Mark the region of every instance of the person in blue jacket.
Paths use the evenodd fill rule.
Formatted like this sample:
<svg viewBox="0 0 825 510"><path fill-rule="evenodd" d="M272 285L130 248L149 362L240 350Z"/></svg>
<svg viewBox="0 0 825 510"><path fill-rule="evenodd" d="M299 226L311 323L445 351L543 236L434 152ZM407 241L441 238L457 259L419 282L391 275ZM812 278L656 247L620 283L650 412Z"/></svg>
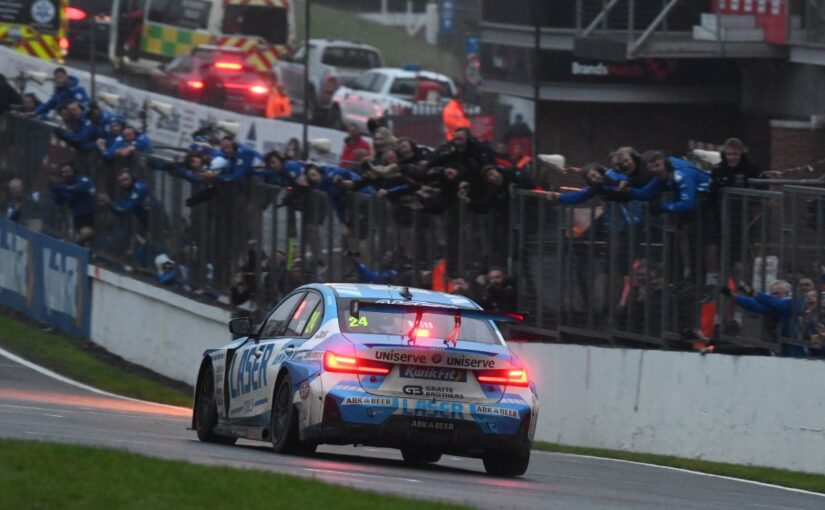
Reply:
<svg viewBox="0 0 825 510"><path fill-rule="evenodd" d="M699 203L699 193L708 192L710 184L710 174L694 167L689 161L673 157L668 157L660 151L649 151L643 157L645 164L654 177L647 185L640 189L631 188L629 193L632 200L650 201L657 197L664 192L672 192L676 195L674 200L667 202L660 203L657 208L657 212L681 214L693 213L697 210Z"/></svg>
<svg viewBox="0 0 825 510"><path fill-rule="evenodd" d="M642 224L644 217L644 213L640 203L631 201L630 196L623 188L631 181L627 175L614 169L591 163L583 167L584 177L587 186L577 191L568 193L548 192L546 199L566 205L576 205L584 203L593 198L599 197L607 201L622 202L620 206L621 214L619 221L619 229L624 230L630 225ZM609 229L612 224L612 209L608 207L602 217L605 227Z"/></svg>
<svg viewBox="0 0 825 510"><path fill-rule="evenodd" d="M356 260L355 264L355 268L359 276L361 282L375 284L390 284L398 281L400 275L399 271L393 268L396 257L392 250L387 250L382 254L381 263L382 269L375 270L360 261ZM358 254L353 253L349 255L357 256Z"/></svg>
<svg viewBox="0 0 825 510"><path fill-rule="evenodd" d="M117 176L117 181L123 192L123 196L120 201L113 203L109 196L105 194L99 195L99 202L108 208L114 214L122 218L135 217L134 230L134 236L136 244L135 252L141 267L149 267L148 244L149 214L151 197L148 187L144 181L135 178L128 169L122 169Z"/></svg>
<svg viewBox="0 0 825 510"><path fill-rule="evenodd" d="M84 112L81 104L77 101L73 101L66 106L68 114L69 121L66 128L56 128L56 135L63 140L70 146L78 150L84 151L95 150L97 143L99 128L87 113Z"/></svg>
<svg viewBox="0 0 825 510"><path fill-rule="evenodd" d="M265 155L263 159L264 164L264 168L255 174L261 177L266 184L286 188L295 185L296 181L303 173L305 164L299 161L292 160L286 161L278 151L274 150Z"/></svg>
<svg viewBox="0 0 825 510"><path fill-rule="evenodd" d="M89 177L78 175L72 162L66 162L60 165L59 176L55 176L49 190L53 193L55 203L59 205L68 204L75 231L79 233L83 228L94 228L94 217L96 209L95 194L95 186Z"/></svg>
<svg viewBox="0 0 825 510"><path fill-rule="evenodd" d="M145 154L153 152L153 148L150 139L144 134L140 133L133 126L127 125L123 128L122 133L106 150L103 154L104 159L129 158L136 154Z"/></svg>
<svg viewBox="0 0 825 510"><path fill-rule="evenodd" d="M343 224L347 225L347 212L344 197L353 187L355 182L360 180L361 176L355 172L344 168L330 165L322 167L310 162L305 168L305 176L308 186L315 189L326 193L329 197L337 218Z"/></svg>
<svg viewBox="0 0 825 510"><path fill-rule="evenodd" d="M79 101L84 107L88 105L89 101L89 97L84 87L80 85L78 79L69 75L64 67L58 67L53 71L54 90L50 99L36 108L33 112L29 113L30 117L36 115L42 118L46 116L51 110L67 106L71 101Z"/></svg>
<svg viewBox="0 0 825 510"><path fill-rule="evenodd" d="M787 281L777 280L770 285L770 293L760 292L756 293L752 296L734 292L728 287L720 287L720 293L727 297L732 297L737 305L749 311L761 314L767 318L773 329L773 339L781 344L781 351L783 355L797 357L807 357L808 351L804 346L791 344L781 341L786 338L798 339L797 318L799 314L798 303L792 297L792 286Z"/></svg>
<svg viewBox="0 0 825 510"><path fill-rule="evenodd" d="M221 176L221 180L228 182L238 181L249 176L254 172L255 168L261 165L263 160L263 155L251 147L235 142L232 137L226 136L219 141L219 155L226 159L227 165Z"/></svg>

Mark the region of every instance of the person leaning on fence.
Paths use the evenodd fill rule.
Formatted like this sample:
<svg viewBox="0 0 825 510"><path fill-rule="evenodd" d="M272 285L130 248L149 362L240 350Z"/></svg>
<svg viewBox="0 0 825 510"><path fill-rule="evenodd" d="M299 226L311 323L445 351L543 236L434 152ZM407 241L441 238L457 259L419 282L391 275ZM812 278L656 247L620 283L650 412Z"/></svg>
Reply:
<svg viewBox="0 0 825 510"><path fill-rule="evenodd" d="M383 165L387 164L386 158L389 151L395 149L397 140L388 127L381 126L376 129L373 138L373 143L371 159L372 163L376 165Z"/></svg>
<svg viewBox="0 0 825 510"><path fill-rule="evenodd" d="M122 218L134 218L133 226L135 245L135 253L141 266L145 268L149 266L148 234L150 215L150 193L147 184L136 177L127 169L122 169L117 176L117 181L122 193L122 198L115 204L108 195L103 193L98 196L100 204L109 208L110 212Z"/></svg>
<svg viewBox="0 0 825 510"><path fill-rule="evenodd" d="M66 128L55 128L55 135L64 141L71 147L80 151L91 151L96 149L98 136L98 126L92 121L84 110L80 102L76 101L72 101L66 106L67 118Z"/></svg>
<svg viewBox="0 0 825 510"><path fill-rule="evenodd" d="M341 156L340 167L349 169L360 163L363 159L371 154L371 148L369 142L363 138L359 127L353 123L349 123L347 127L348 136L345 138ZM363 156L357 157L358 152L363 150Z"/></svg>
<svg viewBox="0 0 825 510"><path fill-rule="evenodd" d="M111 146L109 146L103 154L104 159L111 160L119 159L121 163L126 164L127 161L131 162L133 158L140 154L147 154L153 152L153 148L150 140L144 133L139 133L135 127L130 125L123 126L122 134L115 139Z"/></svg>
<svg viewBox="0 0 825 510"><path fill-rule="evenodd" d="M34 116L45 117L51 110L64 107L73 101L79 101L84 107L87 106L90 100L85 88L80 84L78 79L72 76L69 76L65 68L59 67L53 71L54 90L53 94L47 102L41 104L34 112L28 115Z"/></svg>
<svg viewBox="0 0 825 510"><path fill-rule="evenodd" d="M33 114L36 110L41 104L41 102L37 96L33 93L29 92L22 95L22 101L21 112L25 115Z"/></svg>
<svg viewBox="0 0 825 510"><path fill-rule="evenodd" d="M634 200L649 201L659 197L660 193L671 192L675 193L675 200L659 203L656 208L657 212L681 214L687 214L695 212L699 205L699 193L708 191L710 182L709 174L694 167L686 160L674 157L667 157L662 151L648 151L643 158L648 170L655 178L642 188L630 188L629 196Z"/></svg>
<svg viewBox="0 0 825 510"><path fill-rule="evenodd" d="M629 184L632 188L642 188L650 182L654 177L643 160L642 155L632 147L628 146L624 146L617 149L613 154L611 158L611 166L627 177Z"/></svg>
<svg viewBox="0 0 825 510"><path fill-rule="evenodd" d="M77 175L74 163L66 162L59 166L59 174L53 175L50 190L53 194L56 205L67 204L73 221L73 226L76 233L85 228L93 229L96 209L95 193L96 189L91 179L85 176Z"/></svg>
<svg viewBox="0 0 825 510"><path fill-rule="evenodd" d="M771 332L771 340L781 343L781 353L786 356L801 357L806 357L808 353L805 347L786 342L785 339L798 340L798 331L797 318L799 310L791 294L792 286L785 280L776 280L770 287L770 293L758 292L752 295L736 292L725 286L721 287L719 291L724 296L733 298L736 304L746 310L764 315L768 322L766 326Z"/></svg>
<svg viewBox="0 0 825 510"><path fill-rule="evenodd" d="M517 304L517 294L514 286L503 268L496 266L492 266L489 270L486 275L480 275L476 282L481 286L481 290L478 302L485 310L501 312L515 312Z"/></svg>
<svg viewBox="0 0 825 510"><path fill-rule="evenodd" d="M260 167L263 162L263 155L253 148L244 144L236 142L232 137L226 136L219 141L219 155L227 160L228 164L227 168L222 174L222 180L227 181L238 181L243 179L252 175L256 167Z"/></svg>
<svg viewBox="0 0 825 510"><path fill-rule="evenodd" d="M483 184L473 188L466 181L459 184L458 198L465 203L472 212L483 214L493 211L509 213L510 197L510 190L512 186L518 189L534 189L534 183L528 170L519 170L515 168L506 169L493 165L489 165L483 169Z"/></svg>

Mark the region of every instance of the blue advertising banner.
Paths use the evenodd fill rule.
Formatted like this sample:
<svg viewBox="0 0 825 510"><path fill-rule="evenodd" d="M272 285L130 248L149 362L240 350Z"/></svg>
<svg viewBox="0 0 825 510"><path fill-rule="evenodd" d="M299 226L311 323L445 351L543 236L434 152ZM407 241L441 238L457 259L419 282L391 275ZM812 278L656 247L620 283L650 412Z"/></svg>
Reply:
<svg viewBox="0 0 825 510"><path fill-rule="evenodd" d="M88 338L90 333L90 288L88 278L88 250L32 231L19 224L0 218L0 304L19 310L39 321L71 334Z"/></svg>

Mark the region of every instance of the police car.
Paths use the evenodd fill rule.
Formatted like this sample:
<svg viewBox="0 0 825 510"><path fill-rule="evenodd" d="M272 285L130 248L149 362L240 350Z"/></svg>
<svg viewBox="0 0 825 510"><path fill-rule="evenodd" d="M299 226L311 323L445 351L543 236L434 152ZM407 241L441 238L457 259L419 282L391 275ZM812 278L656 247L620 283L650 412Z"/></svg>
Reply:
<svg viewBox="0 0 825 510"><path fill-rule="evenodd" d="M406 463L417 465L437 462L443 454L482 458L487 474L503 476L521 476L528 466L538 409L538 396L524 366L508 348L494 322L518 320L511 316L487 312L467 298L432 291L380 285L312 284L295 290L273 309L261 324L254 327L248 318L233 319L229 324L230 332L241 337L224 347L205 351L197 378L192 425L201 441L232 444L239 438L270 441L276 453L312 453L319 444L357 444L400 449Z"/></svg>

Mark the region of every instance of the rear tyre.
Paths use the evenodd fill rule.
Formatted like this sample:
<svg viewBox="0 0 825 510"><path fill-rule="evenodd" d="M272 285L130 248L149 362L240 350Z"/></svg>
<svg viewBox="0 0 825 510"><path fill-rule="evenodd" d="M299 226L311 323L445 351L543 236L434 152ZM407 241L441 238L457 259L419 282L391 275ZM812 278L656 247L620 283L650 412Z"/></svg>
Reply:
<svg viewBox="0 0 825 510"><path fill-rule="evenodd" d="M278 453L308 455L314 453L318 444L299 441L298 422L298 413L292 402L292 384L290 375L286 374L281 380L274 393L270 424L270 434L274 451Z"/></svg>
<svg viewBox="0 0 825 510"><path fill-rule="evenodd" d="M437 463L443 455L439 452L423 450L402 449L401 452L404 462L410 465L414 465L420 466L428 464Z"/></svg>
<svg viewBox="0 0 825 510"><path fill-rule="evenodd" d="M204 371L198 383L194 413L195 428L200 441L214 443L230 445L236 442L238 438L221 435L214 432L214 428L217 423L217 408L214 397L214 372L211 363Z"/></svg>
<svg viewBox="0 0 825 510"><path fill-rule="evenodd" d="M491 476L514 477L523 475L528 468L530 457L529 449L526 453L487 453L482 458L486 473Z"/></svg>

